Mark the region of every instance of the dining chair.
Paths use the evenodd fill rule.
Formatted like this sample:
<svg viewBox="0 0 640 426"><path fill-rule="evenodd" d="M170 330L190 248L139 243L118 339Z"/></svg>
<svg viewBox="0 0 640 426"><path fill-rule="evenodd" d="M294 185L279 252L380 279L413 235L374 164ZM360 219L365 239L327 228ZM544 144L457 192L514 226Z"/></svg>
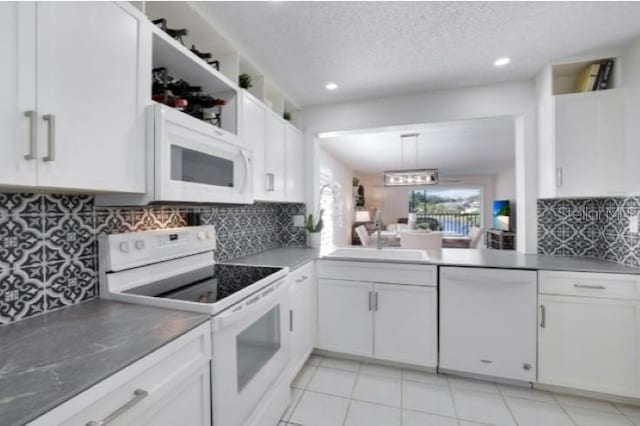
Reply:
<svg viewBox="0 0 640 426"><path fill-rule="evenodd" d="M470 239L469 244L469 248L473 249L477 248L483 234L483 229L478 227L471 227L469 231L469 237Z"/></svg>
<svg viewBox="0 0 640 426"><path fill-rule="evenodd" d="M370 238L367 231L365 225L361 225L357 227L356 226L355 230L362 245L362 246L366 247L368 245Z"/></svg>
<svg viewBox="0 0 640 426"><path fill-rule="evenodd" d="M443 242L443 232L415 231L403 231L400 235L401 248L422 249L441 249Z"/></svg>

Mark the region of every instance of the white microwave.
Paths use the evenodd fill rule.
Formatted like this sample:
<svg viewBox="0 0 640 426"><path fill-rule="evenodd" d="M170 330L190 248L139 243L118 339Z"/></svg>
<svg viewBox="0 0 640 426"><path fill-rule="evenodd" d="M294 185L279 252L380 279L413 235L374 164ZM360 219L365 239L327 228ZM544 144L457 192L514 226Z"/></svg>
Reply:
<svg viewBox="0 0 640 426"><path fill-rule="evenodd" d="M143 195L126 194L118 195L100 195L96 197L96 205L118 205L147 204L155 202L180 203L218 203L249 204L253 203L251 152L240 145L237 140L237 136L176 110L161 104L154 104L149 107L147 132L148 136L147 169L147 192Z"/></svg>

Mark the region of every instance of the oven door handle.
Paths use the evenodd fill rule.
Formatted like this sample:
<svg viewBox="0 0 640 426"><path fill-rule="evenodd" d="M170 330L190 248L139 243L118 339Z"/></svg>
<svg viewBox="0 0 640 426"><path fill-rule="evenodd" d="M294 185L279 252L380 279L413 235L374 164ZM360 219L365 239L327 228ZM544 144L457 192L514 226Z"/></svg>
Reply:
<svg viewBox="0 0 640 426"><path fill-rule="evenodd" d="M280 297L282 293L288 292L287 279L280 280L248 298L240 304L240 308L233 306L219 315L213 318L213 329L216 331L241 321L265 309L265 307L271 304ZM250 300L257 299L249 305L245 304Z"/></svg>

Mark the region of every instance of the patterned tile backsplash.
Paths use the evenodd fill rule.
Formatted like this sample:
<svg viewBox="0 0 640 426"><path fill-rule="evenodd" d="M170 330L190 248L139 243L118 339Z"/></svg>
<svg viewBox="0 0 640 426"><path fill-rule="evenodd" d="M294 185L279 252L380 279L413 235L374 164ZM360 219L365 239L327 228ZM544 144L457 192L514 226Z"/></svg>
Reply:
<svg viewBox="0 0 640 426"><path fill-rule="evenodd" d="M640 212L640 197L626 197L624 198L575 199L542 199L537 202L538 218L538 252L542 254L561 255L589 256L626 265L640 267L640 235L629 233L629 216L638 216Z"/></svg>
<svg viewBox="0 0 640 426"><path fill-rule="evenodd" d="M63 195L0 193L0 325L96 297L98 292L97 237L100 233L117 233L185 226L196 217L201 224L215 224L218 234L216 260L223 261L280 246L304 247L307 242L304 228L293 227L292 215L306 213L304 204L260 204L236 206L164 206L111 208L95 207L93 195Z"/></svg>

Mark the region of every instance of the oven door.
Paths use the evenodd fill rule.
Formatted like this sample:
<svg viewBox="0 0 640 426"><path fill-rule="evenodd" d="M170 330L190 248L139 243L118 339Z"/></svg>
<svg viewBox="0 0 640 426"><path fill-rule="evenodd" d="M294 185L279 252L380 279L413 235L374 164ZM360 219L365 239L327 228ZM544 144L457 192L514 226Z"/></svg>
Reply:
<svg viewBox="0 0 640 426"><path fill-rule="evenodd" d="M213 392L213 425L241 426L270 389L287 371L290 358L289 327L288 321L289 305L289 292L286 278L278 281L213 318L212 386Z"/></svg>
<svg viewBox="0 0 640 426"><path fill-rule="evenodd" d="M244 204L253 202L251 153L234 143L225 140L229 135L222 130L185 114L162 105L154 105L155 171L155 200L160 201L222 203L237 203Z"/></svg>

